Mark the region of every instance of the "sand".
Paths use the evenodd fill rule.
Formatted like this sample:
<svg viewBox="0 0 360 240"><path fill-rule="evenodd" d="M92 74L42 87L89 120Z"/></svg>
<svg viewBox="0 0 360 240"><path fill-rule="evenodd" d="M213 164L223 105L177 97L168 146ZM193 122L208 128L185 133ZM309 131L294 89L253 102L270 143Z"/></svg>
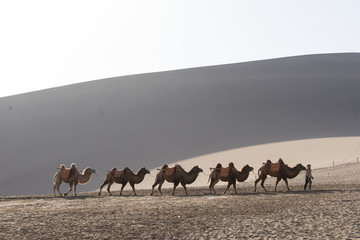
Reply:
<svg viewBox="0 0 360 240"><path fill-rule="evenodd" d="M347 239L355 239L360 238L360 186L359 181L360 163L353 163L344 165L313 170L314 182L312 191L303 191L303 173L295 179L289 181L291 191L286 191L284 183L279 183L278 192L273 192L275 178L269 178L266 183L266 187L272 191L266 192L260 188L254 193L253 182L238 184L238 194L234 194L232 188L227 195L211 195L206 187L189 187L189 196L185 196L182 188L176 189L176 196L170 196L170 189L164 189L164 196L159 196L157 191L154 196L149 196L150 189L138 190L139 196L133 196L131 191L125 191L123 196L118 196L119 192L114 192L115 196L109 196L105 191L100 197L95 193L80 193L78 197L71 196L55 198L51 195L40 195L5 197L0 197L0 239L162 239ZM225 186L217 186L218 193L223 190Z"/></svg>
<svg viewBox="0 0 360 240"><path fill-rule="evenodd" d="M198 165L203 169L205 174L200 174L198 179L191 185L201 187L207 185L208 177L207 175L211 172L209 167L215 167L219 162L224 166L228 166L229 162L233 162L238 170L241 170L244 165L248 164L254 168L256 172L268 158L275 162L281 157L285 163L292 167L299 163L304 165L311 164L313 169L318 169L335 165L339 165L350 162L356 162L358 157L360 157L360 137L338 137L336 138L320 138L281 142L266 144L228 150L200 156L188 159L178 162L185 170L189 171L194 165ZM142 183L137 185L138 189L146 189L151 188L158 169L156 168L150 170L151 176L147 175ZM251 172L247 182L253 182L256 176ZM115 190L120 190L120 186L114 184L111 188ZM320 178L316 180L324 180L329 181L329 178ZM164 187L169 187L171 184L164 183ZM176 163L166 163L171 167ZM99 176L99 180L103 181L103 176ZM300 178L302 183L303 178ZM99 182L98 186L102 185Z"/></svg>

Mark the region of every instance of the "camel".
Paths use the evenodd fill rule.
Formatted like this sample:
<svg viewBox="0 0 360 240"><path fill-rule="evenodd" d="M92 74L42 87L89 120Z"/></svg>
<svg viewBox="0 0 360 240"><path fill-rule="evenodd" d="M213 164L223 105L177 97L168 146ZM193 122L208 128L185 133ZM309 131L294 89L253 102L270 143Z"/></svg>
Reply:
<svg viewBox="0 0 360 240"><path fill-rule="evenodd" d="M61 197L62 195L59 189L62 182L63 181L69 184L69 188L68 192L63 195L66 196L72 191L72 187L74 186L74 192L75 196L77 196L76 191L77 184L85 184L89 182L92 174L96 172L94 169L89 168L89 167L84 169L82 173L80 173L76 168L76 170L75 174L68 177L67 178L68 173L69 175L70 169L64 167L66 166L62 164L59 169L59 171L55 173L53 179L54 185L53 189L54 195L54 197L56 197L55 190L56 188L59 193ZM76 164L72 164L72 166L74 165Z"/></svg>
<svg viewBox="0 0 360 240"><path fill-rule="evenodd" d="M165 164L160 170L157 174L156 177L154 184L152 186L152 191L150 195L153 195L155 186L159 185L158 189L161 195L162 195L161 188L165 180L168 182L170 182L174 183L173 192L172 190L172 195L174 195L176 187L177 187L180 182L185 191L186 195L188 195L186 185L194 182L198 176L200 172L203 172L203 170L197 166L195 166L188 172L187 172L179 165L175 165L175 167L174 168L170 168ZM173 173L169 174L168 175L167 170L173 170Z"/></svg>
<svg viewBox="0 0 360 240"><path fill-rule="evenodd" d="M253 167L248 166L250 165L246 165L241 169L243 170L239 171L235 168L233 163L230 163L229 165L230 171L229 169L229 174L226 176L221 176L220 172L220 168L215 168L211 173L209 177L209 181L208 182L211 180L209 188L210 188L210 193L212 193L216 194L214 187L219 181L219 180L223 181L228 182L227 188L225 190L223 194L225 194L230 187L232 185L233 185L235 193L237 193L236 186L236 181L240 182L244 182L248 177L250 172L253 171Z"/></svg>
<svg viewBox="0 0 360 240"><path fill-rule="evenodd" d="M143 167L144 168L139 169L137 173L135 174L127 167L125 167L121 176L115 176L114 174L117 169L115 168L108 172L103 183L100 188L98 195L101 195L101 191L103 187L107 184L108 185L107 190L109 193L111 197L112 195L111 191L110 193L110 188L111 186L114 182L122 185L120 192L120 195L122 195L122 192L127 183L131 183L130 184L133 190L135 196L137 195L135 191L135 189L134 185L142 182L145 176L145 175L150 173L150 171Z"/></svg>
<svg viewBox="0 0 360 240"><path fill-rule="evenodd" d="M265 187L263 186L268 174L269 175L277 178L275 186L275 191L280 180L283 179L285 182L288 190L290 191L287 179L291 179L296 177L302 170L306 170L306 169L302 164L298 164L294 167L292 168L285 164L281 158L280 158L278 162L278 169L275 171L271 169L272 164L270 160L267 160L267 164L266 162L258 171L259 176L257 180L256 178L255 184L255 188L254 192L256 192L256 187L257 183L261 180L261 186L265 189L263 190L267 191Z"/></svg>

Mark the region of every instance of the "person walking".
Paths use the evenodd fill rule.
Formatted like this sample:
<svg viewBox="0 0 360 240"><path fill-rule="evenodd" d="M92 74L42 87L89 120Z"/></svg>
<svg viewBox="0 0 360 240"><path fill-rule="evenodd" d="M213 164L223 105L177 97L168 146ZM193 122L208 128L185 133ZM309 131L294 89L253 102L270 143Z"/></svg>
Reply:
<svg viewBox="0 0 360 240"><path fill-rule="evenodd" d="M313 179L314 179L312 175L311 166L312 165L308 164L307 167L306 171L305 180L304 190L306 190L307 185L309 184L309 190L311 190L312 180Z"/></svg>

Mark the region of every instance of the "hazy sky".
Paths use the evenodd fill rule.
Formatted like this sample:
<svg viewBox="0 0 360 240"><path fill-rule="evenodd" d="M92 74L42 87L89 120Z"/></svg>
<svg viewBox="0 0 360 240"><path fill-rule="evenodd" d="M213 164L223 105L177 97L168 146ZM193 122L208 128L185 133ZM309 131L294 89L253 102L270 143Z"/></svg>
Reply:
<svg viewBox="0 0 360 240"><path fill-rule="evenodd" d="M82 0L40 1L36 0L28 1L0 1L0 79L1 83L0 97L73 83L132 74L204 66L316 53L351 52L360 52L360 1L318 1L253 1L224 1L199 0L163 1L148 0L140 1L100 1Z"/></svg>

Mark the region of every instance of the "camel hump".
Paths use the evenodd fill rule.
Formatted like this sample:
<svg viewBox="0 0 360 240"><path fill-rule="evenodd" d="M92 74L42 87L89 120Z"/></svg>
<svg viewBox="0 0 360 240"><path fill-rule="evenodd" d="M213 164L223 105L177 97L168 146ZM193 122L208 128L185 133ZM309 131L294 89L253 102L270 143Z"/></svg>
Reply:
<svg viewBox="0 0 360 240"><path fill-rule="evenodd" d="M175 166L176 171L177 170L181 169L184 170L181 165L177 164Z"/></svg>
<svg viewBox="0 0 360 240"><path fill-rule="evenodd" d="M129 173L133 173L133 172L129 167L125 167L123 170L124 174Z"/></svg>
<svg viewBox="0 0 360 240"><path fill-rule="evenodd" d="M220 173L220 177L228 177L230 172L230 167L225 167L227 168L221 168Z"/></svg>
<svg viewBox="0 0 360 240"><path fill-rule="evenodd" d="M61 164L59 168L60 171L62 171L66 168L64 164Z"/></svg>

